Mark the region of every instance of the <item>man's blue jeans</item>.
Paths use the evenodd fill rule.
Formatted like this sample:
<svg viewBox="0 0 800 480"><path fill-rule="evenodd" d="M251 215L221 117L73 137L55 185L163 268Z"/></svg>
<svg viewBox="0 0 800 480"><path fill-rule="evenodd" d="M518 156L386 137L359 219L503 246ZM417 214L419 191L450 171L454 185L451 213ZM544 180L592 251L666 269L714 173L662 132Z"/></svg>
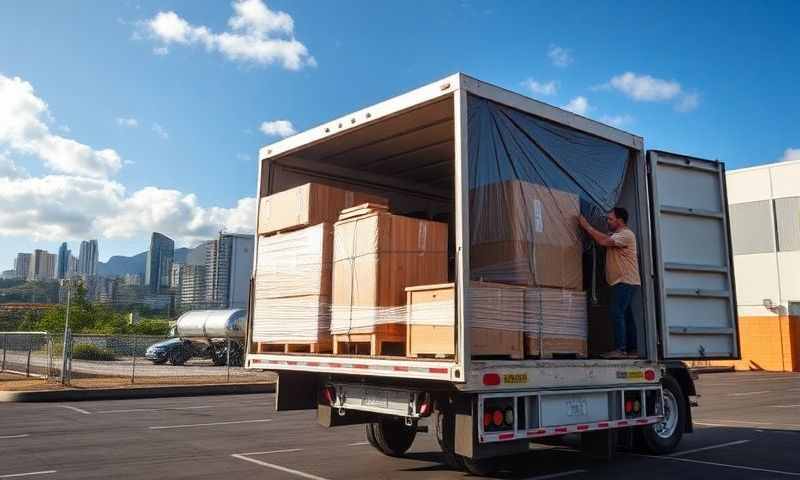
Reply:
<svg viewBox="0 0 800 480"><path fill-rule="evenodd" d="M636 326L633 315L631 303L633 297L639 286L623 283L616 283L612 288L611 316L613 320L614 330L615 348L620 351L624 351L628 353L635 353L638 349Z"/></svg>

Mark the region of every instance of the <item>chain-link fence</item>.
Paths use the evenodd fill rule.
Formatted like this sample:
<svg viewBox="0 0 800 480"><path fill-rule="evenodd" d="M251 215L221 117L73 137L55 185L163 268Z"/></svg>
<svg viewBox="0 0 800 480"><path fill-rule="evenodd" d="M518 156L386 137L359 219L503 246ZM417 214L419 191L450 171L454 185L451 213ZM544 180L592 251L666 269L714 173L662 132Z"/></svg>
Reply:
<svg viewBox="0 0 800 480"><path fill-rule="evenodd" d="M39 332L0 332L0 346L2 350L2 372L39 378L52 382L61 382L77 386L98 387L131 385L224 383L229 382L258 382L267 380L263 373L244 370L241 366L244 355L240 339L186 339L147 335L110 335L76 334L68 335L64 356L64 335ZM66 364L66 375L61 375L62 364Z"/></svg>

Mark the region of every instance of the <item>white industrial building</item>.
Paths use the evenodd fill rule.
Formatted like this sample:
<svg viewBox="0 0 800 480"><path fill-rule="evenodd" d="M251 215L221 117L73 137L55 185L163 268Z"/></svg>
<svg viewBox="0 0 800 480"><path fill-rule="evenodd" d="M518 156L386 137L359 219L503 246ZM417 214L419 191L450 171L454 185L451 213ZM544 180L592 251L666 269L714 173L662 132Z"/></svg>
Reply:
<svg viewBox="0 0 800 480"><path fill-rule="evenodd" d="M800 304L800 227L800 161L790 161L734 170L727 172L727 182L738 308L739 316L799 315L794 311Z"/></svg>

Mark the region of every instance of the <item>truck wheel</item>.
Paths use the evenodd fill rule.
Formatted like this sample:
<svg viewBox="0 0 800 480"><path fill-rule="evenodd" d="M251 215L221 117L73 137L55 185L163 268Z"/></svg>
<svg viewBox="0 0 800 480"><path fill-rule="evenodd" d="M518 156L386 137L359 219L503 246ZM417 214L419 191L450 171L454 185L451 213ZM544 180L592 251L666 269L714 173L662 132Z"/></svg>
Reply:
<svg viewBox="0 0 800 480"><path fill-rule="evenodd" d="M181 350L175 350L170 353L169 358L169 362L174 366L179 366L185 363L187 359L185 353Z"/></svg>
<svg viewBox="0 0 800 480"><path fill-rule="evenodd" d="M438 444L444 455L446 464L452 468L461 470L465 468L464 464L460 456L455 453L455 414L449 409L447 410L437 410L434 417L434 431Z"/></svg>
<svg viewBox="0 0 800 480"><path fill-rule="evenodd" d="M382 452L387 456L398 457L403 456L407 450L411 447L416 435L416 425L406 426L402 421L392 420L385 420L377 423L372 423L372 430L377 447Z"/></svg>
<svg viewBox="0 0 800 480"><path fill-rule="evenodd" d="M372 447L376 449L381 450L375 438L374 429L373 431L372 423L366 423L365 426L366 438L368 442Z"/></svg>
<svg viewBox="0 0 800 480"><path fill-rule="evenodd" d="M465 469L471 474L477 476L492 476L500 469L500 462L498 457L485 458L481 459L475 459L464 457L460 457Z"/></svg>
<svg viewBox="0 0 800 480"><path fill-rule="evenodd" d="M645 448L653 454L664 454L672 452L678 445L683 435L687 416L685 397L679 384L673 377L665 376L662 380L664 406L664 421L643 428L641 432Z"/></svg>

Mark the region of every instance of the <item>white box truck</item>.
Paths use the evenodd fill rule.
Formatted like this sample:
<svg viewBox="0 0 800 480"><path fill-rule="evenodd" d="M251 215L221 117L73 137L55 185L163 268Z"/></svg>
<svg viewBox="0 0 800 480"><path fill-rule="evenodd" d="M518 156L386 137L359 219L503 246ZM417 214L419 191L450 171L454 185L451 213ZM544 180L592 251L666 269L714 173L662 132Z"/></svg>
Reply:
<svg viewBox="0 0 800 480"><path fill-rule="evenodd" d="M580 433L586 447L610 453L618 442L637 443L657 454L673 451L685 432L692 432L693 379L683 360L733 359L739 354L724 164L662 151L646 151L643 138L458 73L266 146L260 150L258 198L313 181L390 198L393 210L447 222L451 231L449 280L455 284L455 354L447 359L300 353L259 353L252 338L254 305L251 292L246 368L278 372L276 410L316 409L322 426L365 424L368 442L387 455L402 455L412 444L422 418L430 416L439 443L449 462L478 474L495 469L504 456L528 450L531 440ZM471 351L472 327L483 325L470 302L471 282L481 279L487 269L469 254L493 216L476 193L483 185L520 180L571 192L580 198L580 212L598 225L609 208L623 205L630 213L629 225L637 237L641 285L631 302L638 334L635 357L609 360L597 355L613 335L608 312L608 289L602 282L602 265L590 242L584 241L583 286L592 300L587 308L589 356L512 359L474 356ZM529 219L533 229L541 228L538 212ZM254 260L254 278L260 261Z"/></svg>

